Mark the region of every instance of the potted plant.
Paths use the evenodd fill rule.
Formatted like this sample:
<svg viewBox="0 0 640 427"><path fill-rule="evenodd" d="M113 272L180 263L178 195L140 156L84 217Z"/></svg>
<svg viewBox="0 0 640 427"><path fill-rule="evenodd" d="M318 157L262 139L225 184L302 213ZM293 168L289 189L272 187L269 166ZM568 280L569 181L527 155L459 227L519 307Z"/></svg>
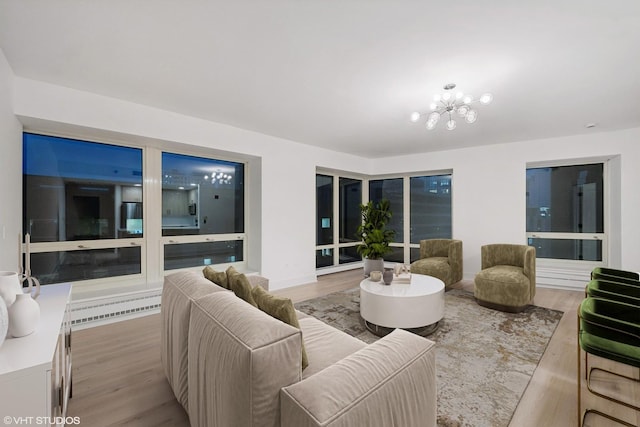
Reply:
<svg viewBox="0 0 640 427"><path fill-rule="evenodd" d="M384 271L384 265L383 256L393 251L389 245L392 242L395 232L385 228L392 216L389 200L383 199L377 203L370 201L366 204L361 204L360 207L362 218L362 223L357 230L357 237L363 242L356 246L357 251L364 259L364 273L367 278L371 271Z"/></svg>

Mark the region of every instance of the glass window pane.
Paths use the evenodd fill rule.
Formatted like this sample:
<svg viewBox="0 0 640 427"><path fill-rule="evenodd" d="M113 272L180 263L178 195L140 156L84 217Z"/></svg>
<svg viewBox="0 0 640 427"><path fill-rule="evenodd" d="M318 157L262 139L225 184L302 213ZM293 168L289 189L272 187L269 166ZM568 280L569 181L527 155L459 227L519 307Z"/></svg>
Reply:
<svg viewBox="0 0 640 427"><path fill-rule="evenodd" d="M451 175L442 175L438 176L410 177L410 197L411 243L419 243L422 239L445 238L451 238L452 234L451 201Z"/></svg>
<svg viewBox="0 0 640 427"><path fill-rule="evenodd" d="M362 181L348 178L339 178L340 195L339 193L340 206L339 208L340 216L339 221L340 243L354 242L358 240L357 235L357 229L361 223L361 218L360 205L362 202Z"/></svg>
<svg viewBox="0 0 640 427"><path fill-rule="evenodd" d="M603 164L588 164L556 167L538 168L527 169L527 232L564 232L587 233L604 233L603 196Z"/></svg>
<svg viewBox="0 0 640 427"><path fill-rule="evenodd" d="M542 258L593 261L602 261L602 240L559 239L528 238L529 245L536 247L536 258Z"/></svg>
<svg viewBox="0 0 640 427"><path fill-rule="evenodd" d="M333 244L333 178L330 176L320 175L316 175L316 198L317 202L316 211L316 245Z"/></svg>
<svg viewBox="0 0 640 427"><path fill-rule="evenodd" d="M316 250L316 268L328 267L333 265L333 249L329 248L324 249Z"/></svg>
<svg viewBox="0 0 640 427"><path fill-rule="evenodd" d="M244 165L240 163L169 153L163 152L162 157L162 172L163 176L162 193L162 236L238 233L244 233Z"/></svg>
<svg viewBox="0 0 640 427"><path fill-rule="evenodd" d="M389 262L404 263L404 248L400 247L392 247L392 252L384 256L384 260L385 262Z"/></svg>
<svg viewBox="0 0 640 427"><path fill-rule="evenodd" d="M128 275L141 273L141 246L133 247L53 252L31 253L31 268L33 276L38 278L42 285L46 284L86 280Z"/></svg>
<svg viewBox="0 0 640 427"><path fill-rule="evenodd" d="M339 249L339 263L342 264L357 262L362 261L362 257L358 254L356 249L354 245L353 247L344 247Z"/></svg>
<svg viewBox="0 0 640 427"><path fill-rule="evenodd" d="M164 269L169 270L209 265L228 263L243 261L243 240L204 242L180 244L166 244L164 247Z"/></svg>
<svg viewBox="0 0 640 427"><path fill-rule="evenodd" d="M420 248L410 248L410 263L412 263L420 259Z"/></svg>
<svg viewBox="0 0 640 427"><path fill-rule="evenodd" d="M373 180L369 182L369 199L377 203L383 199L389 200L392 213L392 217L388 225L388 229L395 231L394 242L399 243L403 242L403 178L393 178L395 179ZM385 255L385 260L388 258Z"/></svg>
<svg viewBox="0 0 640 427"><path fill-rule="evenodd" d="M55 137L23 133L23 177L24 201L23 216L24 232L30 234L32 243L45 242L143 237L142 199L142 150L138 149ZM129 203L134 207L125 210L125 203Z"/></svg>

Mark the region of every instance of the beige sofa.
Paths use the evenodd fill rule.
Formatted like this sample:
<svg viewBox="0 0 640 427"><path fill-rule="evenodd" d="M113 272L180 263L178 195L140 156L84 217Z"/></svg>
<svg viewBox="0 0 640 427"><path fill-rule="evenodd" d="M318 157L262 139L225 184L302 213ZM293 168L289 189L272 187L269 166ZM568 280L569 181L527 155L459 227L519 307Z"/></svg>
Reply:
<svg viewBox="0 0 640 427"><path fill-rule="evenodd" d="M300 330L270 316L196 273L180 272L166 277L162 297L162 360L169 383L188 413L192 426L287 426L293 427L316 426L436 426L436 411L435 347L433 342L400 329L370 345L298 311ZM301 349L303 339L310 365L302 371Z"/></svg>

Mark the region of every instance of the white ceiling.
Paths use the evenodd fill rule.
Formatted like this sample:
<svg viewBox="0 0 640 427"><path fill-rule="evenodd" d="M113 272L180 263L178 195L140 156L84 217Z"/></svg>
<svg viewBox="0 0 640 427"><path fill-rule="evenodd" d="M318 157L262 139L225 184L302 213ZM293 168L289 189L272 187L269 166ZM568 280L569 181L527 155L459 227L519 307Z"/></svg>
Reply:
<svg viewBox="0 0 640 427"><path fill-rule="evenodd" d="M478 0L438 1L398 0L173 0L0 0L0 47L17 76L106 95L356 155L375 157L640 127L640 0ZM488 91L494 94L493 104L478 107L479 117L475 124L460 123L455 131L446 131L442 123L430 132L420 123L409 122L412 110L426 111L433 95L451 81L461 90L476 96ZM586 123L597 123L596 128L586 129Z"/></svg>

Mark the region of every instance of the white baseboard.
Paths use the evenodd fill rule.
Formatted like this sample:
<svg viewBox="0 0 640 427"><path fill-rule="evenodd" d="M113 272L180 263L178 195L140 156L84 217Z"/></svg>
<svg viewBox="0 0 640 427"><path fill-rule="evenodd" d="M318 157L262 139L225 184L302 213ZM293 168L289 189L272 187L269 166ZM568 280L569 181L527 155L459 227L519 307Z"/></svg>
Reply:
<svg viewBox="0 0 640 427"><path fill-rule="evenodd" d="M162 288L158 288L141 291L87 299L72 300L71 305L71 316L72 328L77 330L86 328L115 322L160 312L161 296Z"/></svg>

